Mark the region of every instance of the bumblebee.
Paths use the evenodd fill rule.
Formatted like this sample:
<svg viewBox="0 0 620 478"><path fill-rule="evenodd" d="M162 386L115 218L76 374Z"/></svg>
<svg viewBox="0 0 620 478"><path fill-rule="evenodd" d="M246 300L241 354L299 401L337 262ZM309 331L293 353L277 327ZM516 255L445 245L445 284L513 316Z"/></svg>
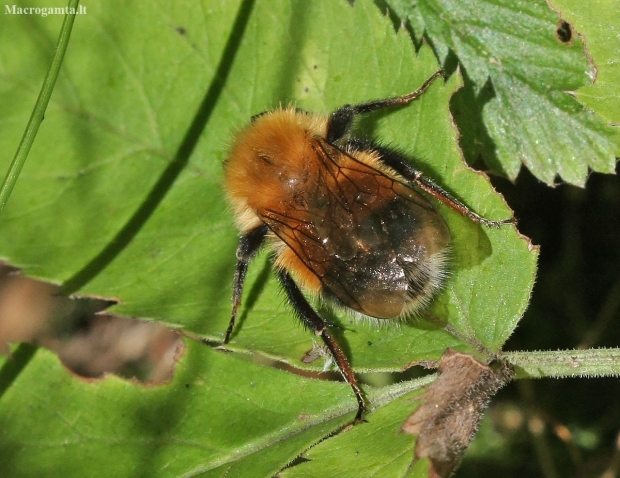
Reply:
<svg viewBox="0 0 620 478"><path fill-rule="evenodd" d="M420 97L437 78L444 75L440 70L427 79L418 89L407 95L341 107L328 115L312 113L291 107L277 109L254 116L250 125L237 136L225 165L225 188L241 234L237 250L237 263L234 278L232 315L223 343L230 341L239 307L248 264L263 245L268 245L277 276L297 317L324 341L344 378L352 388L358 403L357 421L361 420L365 406L363 394L347 358L328 329L328 325L310 304L302 292L326 300L360 315L380 319L395 319L408 317L422 311L441 287L446 277L450 234L447 224L422 191L476 222L494 227L514 220L490 221L480 216L409 164L401 154L368 140L352 137L349 133L354 119L359 115L386 108L405 105Z"/></svg>

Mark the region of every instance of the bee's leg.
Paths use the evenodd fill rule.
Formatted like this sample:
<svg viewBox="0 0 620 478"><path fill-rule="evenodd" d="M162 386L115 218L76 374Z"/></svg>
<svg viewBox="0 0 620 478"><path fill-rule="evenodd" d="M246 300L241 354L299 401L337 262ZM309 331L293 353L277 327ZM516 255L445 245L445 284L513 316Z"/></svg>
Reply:
<svg viewBox="0 0 620 478"><path fill-rule="evenodd" d="M237 261L235 273L234 277L232 302L233 304L230 322L225 336L224 343L228 343L234 328L238 310L240 303L246 274L249 261L253 258L260 248L263 243L269 228L265 225L262 225L241 236L239 242L236 253Z"/></svg>
<svg viewBox="0 0 620 478"><path fill-rule="evenodd" d="M503 220L495 221L484 218L475 212L458 199L438 185L431 179L426 176L420 171L411 166L402 156L395 152L379 146L369 145L363 141L353 140L348 143L353 147L360 149L372 149L380 153L380 160L386 165L414 184L425 192L471 220L489 227L498 227L502 225L516 223L516 218L511 218Z"/></svg>
<svg viewBox="0 0 620 478"><path fill-rule="evenodd" d="M345 136L349 129L356 115L362 114L385 108L404 105L418 98L425 92L435 79L445 74L444 70L439 70L430 77L416 90L408 94L398 97L376 100L356 105L344 105L331 114L328 122L326 138L328 142L333 144Z"/></svg>
<svg viewBox="0 0 620 478"><path fill-rule="evenodd" d="M307 301L291 277L286 271L280 270L278 273L280 281L294 310L302 322L314 331L316 335L320 336L327 347L330 351L344 379L351 387L354 393L358 403L358 410L355 419L356 423L361 421L363 413L365 409L365 403L363 393L358 384L357 379L344 353L335 339L327 330L328 325L317 313Z"/></svg>

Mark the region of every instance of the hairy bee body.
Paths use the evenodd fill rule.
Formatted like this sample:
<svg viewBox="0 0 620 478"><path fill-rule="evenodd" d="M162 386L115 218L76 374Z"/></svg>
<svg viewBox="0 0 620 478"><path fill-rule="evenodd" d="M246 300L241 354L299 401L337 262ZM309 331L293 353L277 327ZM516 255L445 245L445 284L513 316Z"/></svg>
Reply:
<svg viewBox="0 0 620 478"><path fill-rule="evenodd" d="M383 149L360 144L355 139L336 146L327 141L328 118L287 107L260 115L239 137L226 166L226 186L241 232L246 233L264 223L269 228L276 267L290 271L302 288L367 316L383 319L403 317L424 307L439 288L445 275L446 250L450 237L446 223L430 202L394 170L381 162Z"/></svg>
<svg viewBox="0 0 620 478"><path fill-rule="evenodd" d="M514 220L492 221L480 216L416 169L399 153L366 140L350 137L349 131L356 116L385 108L405 105L422 95L435 79L443 75L441 69L425 81L420 88L406 95L353 105L345 105L328 115L313 114L294 108L281 108L255 116L251 124L238 134L225 165L225 186L241 235L237 249L237 262L234 279L232 312L224 343L229 341L233 332L249 262L265 243L269 244L277 276L297 317L322 339L346 381L350 384L358 403L356 422L361 421L365 406L364 396L346 356L328 329L328 325L307 300L302 291L328 300L355 313L379 319L404 318L422 310L441 287L445 276L450 233L444 220L432 204L418 189L474 221L492 227L514 222Z"/></svg>

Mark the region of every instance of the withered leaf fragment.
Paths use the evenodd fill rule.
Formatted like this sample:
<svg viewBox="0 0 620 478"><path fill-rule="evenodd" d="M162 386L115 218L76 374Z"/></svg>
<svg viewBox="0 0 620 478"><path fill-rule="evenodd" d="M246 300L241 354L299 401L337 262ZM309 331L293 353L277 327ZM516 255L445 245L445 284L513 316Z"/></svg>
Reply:
<svg viewBox="0 0 620 478"><path fill-rule="evenodd" d="M497 371L470 355L448 349L441 358L439 366L439 377L419 398L423 402L401 427L403 431L418 436L415 448L415 459L430 458L429 478L442 478L450 476L456 469L463 455L476 432L479 423L491 397L515 376L513 368L507 363L501 364Z"/></svg>

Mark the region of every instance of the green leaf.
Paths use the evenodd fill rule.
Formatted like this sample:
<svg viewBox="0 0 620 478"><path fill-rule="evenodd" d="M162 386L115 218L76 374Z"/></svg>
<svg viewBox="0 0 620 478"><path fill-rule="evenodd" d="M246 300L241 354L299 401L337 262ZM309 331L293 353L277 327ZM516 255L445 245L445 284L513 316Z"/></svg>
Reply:
<svg viewBox="0 0 620 478"><path fill-rule="evenodd" d="M438 68L430 49L424 47L416 59L408 35L395 33L390 23L369 4L290 4L274 12L271 5L259 2L252 12L226 82L188 164L179 165L178 147L211 81L224 45L214 40L232 29L222 25L226 14L232 24L236 10L228 6L204 15L189 14L186 9L155 9L138 14L141 24L130 28L120 19L106 14L113 4L80 19L63 78L33 151L34 159L24 170L0 232L2 255L34 276L78 287L80 293L120 299L116 314L154 319L180 326L216 341L221 339L228 323L236 237L221 189L221 164L234 131L245 124L250 116L288 100L307 110L330 111L339 105L412 91ZM440 207L453 233L453 274L432 312L467 335L473 335L492 350L498 350L514 328L528 301L536 260L527 243L511 226L494 231L477 225L444 207ZM418 166L480 213L495 220L512 215L484 177L467 169L461 161L447 105L460 80L454 76L444 88L439 83L412 105L365 122L376 136L416 157ZM311 346L311 335L300 328L278 294L276 284L261 259L252 265L234 349L255 350L296 363ZM359 370L398 370L414 360L438 358L446 347L464 346L442 329L423 320L397 327L369 324L353 324L340 320L348 329L339 335ZM299 27L284 37L282 27L287 21ZM350 52L352 37L368 47ZM29 237L29 241L14 241L14 237Z"/></svg>
<svg viewBox="0 0 620 478"><path fill-rule="evenodd" d="M589 4L572 0L555 0L550 4L558 10L563 19L569 22L577 32L585 38L587 54L594 60L597 71L595 84L584 86L575 91L576 98L607 121L616 125L620 123L620 67L617 61L617 53L620 49L620 10L614 0L599 1Z"/></svg>
<svg viewBox="0 0 620 478"><path fill-rule="evenodd" d="M174 378L169 384L147 386L110 376L100 380L78 379L62 366L55 355L43 349L38 350L30 365L4 394L0 403L0 458L5 476L49 476L52 469L55 476L126 476L137 469L144 476L176 476L201 474L205 476L271 476L302 452L328 433L352 420L354 407L348 385L303 378L284 372L255 365L189 340L186 349L176 368ZM296 394L282 394L285 389L296 389Z"/></svg>
<svg viewBox="0 0 620 478"><path fill-rule="evenodd" d="M439 68L430 48L424 46L417 55L406 32L397 32L369 0L358 1L353 8L345 2L249 2L157 3L139 6L110 1L88 6L88 14L78 18L59 82L25 168L1 220L0 255L29 275L63 285L67 291L118 299L117 314L161 322L215 341L221 340L228 324L237 235L222 190L222 167L232 136L255 114L289 101L306 110L328 112L341 105L411 92ZM196 432L225 441L222 450L192 448L184 461L197 470L217 474L231 466L239 476L267 475L349 419L356 403L346 384L333 384L334 398L296 377L247 364L228 356L193 362L175 375L175 385L198 375L212 388L195 401L174 385L146 390L112 378L93 386L57 372L42 375L41 369L53 370L48 356L41 365L39 352L32 363L0 402L0 407L17 407L4 416L3 429L12 429L23 417L22 439L33 422L37 433L50 427L57 446L50 451L35 439L20 458L19 469L61 460L62 436L71 436L78 456L84 446L84 461L75 461L75 475L93 454L85 437L107 439L116 435L106 416L133 438L126 458L113 465L128 471L149 460L154 433L180 426L173 442L191 443ZM452 274L430 311L467 340L458 339L424 316L406 324L350 323L349 317L321 308L324 318L343 327L333 329L356 371L399 371L416 361L438 359L447 347L470 351L476 341L497 352L514 329L528 303L536 266L536 252L512 225L492 230L475 224L446 207L438 205L452 232ZM483 176L469 169L462 161L447 103L462 81L456 74L444 85L437 81L421 99L406 107L365 118L359 129L407 153L419 168L490 220L509 218L512 213ZM298 325L280 293L263 254L250 267L241 316L229 349L245 354L258 353L318 371L322 363L301 364L301 358L312 346L313 335ZM23 129L48 51L41 39L53 36L55 22L42 17L0 17L0 73L3 79L0 147L12 152ZM34 415L16 398L45 386L39 397L52 393L55 385L65 393ZM183 473L167 443L155 442L166 449L152 464L163 474ZM327 412L307 429L293 418L307 413L307 398ZM248 442L253 454L237 463L229 452ZM286 415L261 429L270 406ZM257 418L241 404L249 400L262 410ZM250 374L255 385L268 388L254 397L248 384ZM281 455L266 445L277 442L289 451ZM243 439L230 423L250 429ZM20 52L9 46L8 38L19 38ZM205 429L181 428L195 419ZM297 431L293 441L281 428ZM265 456L269 466L254 469ZM141 414L135 402L149 408ZM340 410L331 421L329 409ZM311 388L300 393L301 382Z"/></svg>
<svg viewBox="0 0 620 478"><path fill-rule="evenodd" d="M327 469L330 477L348 477L352 476L377 477L396 477L405 476L424 478L427 464L425 460L417 463L411 474L405 475L414 460L415 438L411 435L400 432L400 427L412 412L415 407L415 398L419 393L413 392L394 401L374 413L370 422L356 427L327 441L322 442L303 455L308 461L286 470L280 474L284 478L295 478L325 476Z"/></svg>
<svg viewBox="0 0 620 478"><path fill-rule="evenodd" d="M453 54L471 81L455 100L453 106L457 123L465 135L464 144L466 156L474 161L481 154L489 166L514 179L523 163L539 178L550 184L559 176L566 182L583 185L589 169L602 172L614 172L616 154L620 154L620 136L617 131L574 99L570 93L590 83L596 74L584 55L581 39L574 35L570 42L564 44L555 37L559 18L544 2L493 0L444 1L424 0L413 2L401 0L385 0L401 18L408 19L415 36L425 32L442 61L454 62ZM592 10L590 6L582 5L582 9Z"/></svg>

